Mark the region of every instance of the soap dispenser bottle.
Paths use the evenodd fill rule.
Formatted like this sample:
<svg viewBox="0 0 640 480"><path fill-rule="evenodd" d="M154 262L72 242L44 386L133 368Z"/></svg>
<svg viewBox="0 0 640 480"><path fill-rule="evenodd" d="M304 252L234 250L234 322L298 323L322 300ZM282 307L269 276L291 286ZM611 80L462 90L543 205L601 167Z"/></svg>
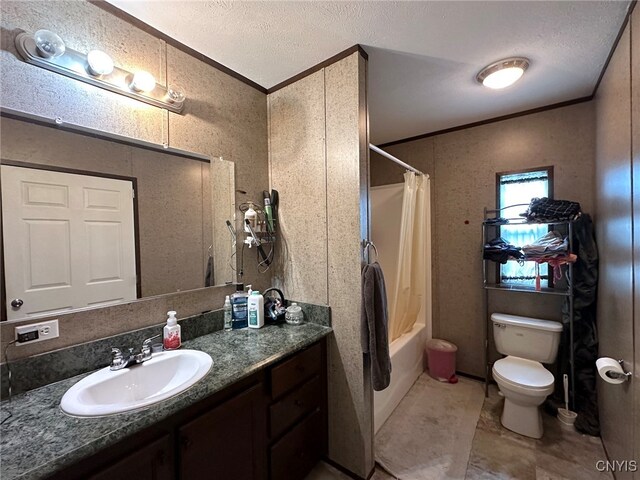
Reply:
<svg viewBox="0 0 640 480"><path fill-rule="evenodd" d="M176 313L175 311L170 311L166 313L168 314L167 324L163 330L163 342L164 350L174 350L180 348L181 344L181 327L177 324Z"/></svg>

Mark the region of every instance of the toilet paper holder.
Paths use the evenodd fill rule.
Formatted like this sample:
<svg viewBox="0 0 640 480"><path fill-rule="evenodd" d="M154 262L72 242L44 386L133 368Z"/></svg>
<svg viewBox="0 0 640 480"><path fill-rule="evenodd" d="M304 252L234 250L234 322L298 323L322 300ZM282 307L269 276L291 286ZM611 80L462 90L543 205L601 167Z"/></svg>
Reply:
<svg viewBox="0 0 640 480"><path fill-rule="evenodd" d="M610 371L606 372L606 376L607 376L612 379L617 380L624 380L629 381L632 374L631 372L624 372L624 360L620 359L618 362L623 370L623 373L616 372Z"/></svg>

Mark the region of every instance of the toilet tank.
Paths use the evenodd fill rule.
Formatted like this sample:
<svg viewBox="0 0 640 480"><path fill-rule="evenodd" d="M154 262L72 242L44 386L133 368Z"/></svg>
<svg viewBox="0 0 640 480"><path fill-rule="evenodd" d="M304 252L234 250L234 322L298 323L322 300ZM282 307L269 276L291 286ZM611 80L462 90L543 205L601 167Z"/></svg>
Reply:
<svg viewBox="0 0 640 480"><path fill-rule="evenodd" d="M497 351L505 355L509 355L545 363L553 363L556 359L562 328L562 324L558 322L499 313L492 313L491 318L493 325L493 333Z"/></svg>

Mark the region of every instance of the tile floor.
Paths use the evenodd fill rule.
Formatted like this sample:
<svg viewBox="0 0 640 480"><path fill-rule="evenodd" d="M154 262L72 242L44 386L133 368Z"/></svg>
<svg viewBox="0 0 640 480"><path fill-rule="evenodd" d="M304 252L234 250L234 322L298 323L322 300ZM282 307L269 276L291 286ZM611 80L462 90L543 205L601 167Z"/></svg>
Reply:
<svg viewBox="0 0 640 480"><path fill-rule="evenodd" d="M465 475L460 474L460 468L442 469L439 475L434 476L431 464L442 463L442 457L438 453L439 458L421 458L420 465L410 473L400 477L399 480L411 480L427 478L439 479L476 480L575 480L612 479L611 474L599 473L595 468L595 461L606 458L600 439L562 429L558 421L553 417L543 414L545 434L541 440L532 439L513 433L501 426L500 417L503 401L496 387L491 386L489 398L485 399L475 427L475 433L469 451ZM321 462L305 480L349 480L349 477L329 465ZM372 480L392 480L397 479L377 466ZM451 385L452 389L446 393L447 403L451 408L464 408L465 403L450 402L456 385ZM435 442L439 437L439 429L447 427L433 423L431 434ZM443 390L434 388L431 395L441 395ZM401 415L402 403L391 416ZM419 388L422 378L411 388ZM458 461L467 454L456 455ZM425 475L425 469L429 469L429 474ZM468 395L469 391L465 390L463 395ZM458 472L452 474L446 472Z"/></svg>

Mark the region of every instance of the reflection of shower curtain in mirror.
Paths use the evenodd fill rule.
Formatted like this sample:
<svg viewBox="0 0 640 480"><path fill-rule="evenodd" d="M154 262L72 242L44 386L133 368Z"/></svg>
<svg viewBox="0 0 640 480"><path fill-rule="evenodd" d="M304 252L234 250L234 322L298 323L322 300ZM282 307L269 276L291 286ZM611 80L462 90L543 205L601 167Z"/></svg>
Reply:
<svg viewBox="0 0 640 480"><path fill-rule="evenodd" d="M423 302L427 301L426 288L431 286L426 283L430 274L428 269L431 246L430 239L430 188L428 175L421 175L410 172L405 172L404 177L405 181L404 186L397 276L393 295L391 299L390 332L390 342L412 329L415 324Z"/></svg>

